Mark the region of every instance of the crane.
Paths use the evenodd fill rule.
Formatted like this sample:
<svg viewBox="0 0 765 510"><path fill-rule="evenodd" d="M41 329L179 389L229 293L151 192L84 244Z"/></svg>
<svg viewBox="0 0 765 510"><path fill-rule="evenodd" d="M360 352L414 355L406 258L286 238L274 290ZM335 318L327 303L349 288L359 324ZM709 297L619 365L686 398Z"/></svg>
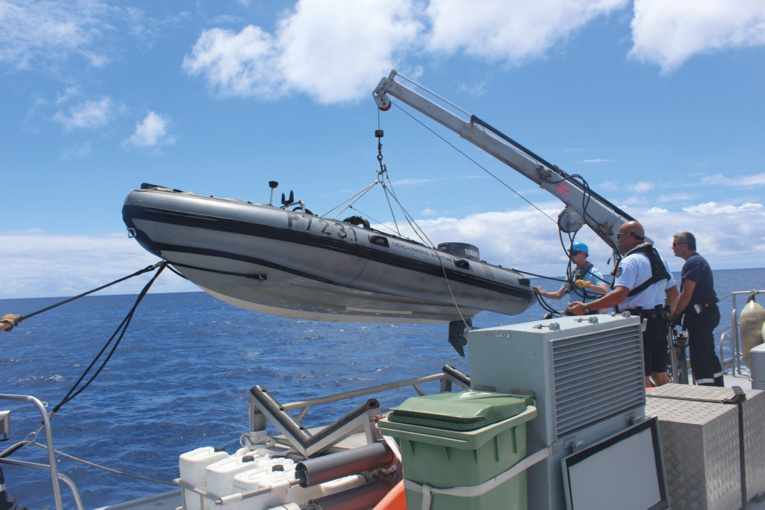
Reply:
<svg viewBox="0 0 765 510"><path fill-rule="evenodd" d="M634 218L590 189L585 180L576 175L570 175L542 158L479 118L464 111L393 70L387 77L383 77L372 94L380 110L387 111L392 105L391 98L395 98L444 126L531 180L564 203L565 207L558 217L558 227L562 232L575 233L585 224L613 250L615 266L620 258L616 243L618 227ZM401 83L405 81L438 99L440 103Z"/></svg>

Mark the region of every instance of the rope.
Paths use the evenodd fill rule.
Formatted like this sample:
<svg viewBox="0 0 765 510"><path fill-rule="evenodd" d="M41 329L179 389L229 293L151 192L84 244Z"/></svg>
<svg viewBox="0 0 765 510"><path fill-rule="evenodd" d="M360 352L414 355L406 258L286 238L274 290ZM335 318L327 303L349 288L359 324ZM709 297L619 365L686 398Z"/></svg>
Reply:
<svg viewBox="0 0 765 510"><path fill-rule="evenodd" d="M165 266L167 263L163 261L147 267L132 274L92 290L83 293L47 307L27 315L23 316L19 319L19 322L26 319L47 311L70 302L101 290L134 277L156 269L161 266Z"/></svg>
<svg viewBox="0 0 765 510"><path fill-rule="evenodd" d="M56 450L53 450L56 454L74 461L99 469L116 474L144 481L173 486L178 487L175 483L158 480L128 473L103 466L90 462ZM48 447L37 442L33 442L33 445L46 449Z"/></svg>
<svg viewBox="0 0 765 510"><path fill-rule="evenodd" d="M345 207L333 216L333 219L336 218L346 210L349 208L353 208L353 204L361 198L376 185L380 184L380 180L376 180L376 181L369 185L367 187L356 193L344 201L334 207L328 211L321 215L321 217L325 217L332 212L345 204L350 202L350 204Z"/></svg>
<svg viewBox="0 0 765 510"><path fill-rule="evenodd" d="M87 388L95 379L103 369L115 351L125 334L139 303L140 303L153 283L161 273L164 268L168 266L166 261L162 261L130 275L98 288L68 299L25 316L27 318L93 293L115 284L155 269L158 269L156 273L146 285L139 295L134 305L117 329L88 367L62 400L49 414L49 419L53 417L65 403L69 402ZM36 438L43 427L41 424L37 430L29 433L23 440L0 452L0 458L6 458L18 450L30 444L36 444ZM81 388L77 389L79 385L120 331L119 337L106 358L93 376ZM149 481L155 480L145 479Z"/></svg>
<svg viewBox="0 0 765 510"><path fill-rule="evenodd" d="M167 265L167 261L163 261L150 267L159 269L142 290L132 308L103 347L64 398L53 409L50 414L51 419L59 410L62 406L72 400L88 387L96 378L105 367L124 336L138 306L148 291L151 286ZM117 340L100 366L92 376L83 386L78 389L80 384L109 346L118 335Z"/></svg>

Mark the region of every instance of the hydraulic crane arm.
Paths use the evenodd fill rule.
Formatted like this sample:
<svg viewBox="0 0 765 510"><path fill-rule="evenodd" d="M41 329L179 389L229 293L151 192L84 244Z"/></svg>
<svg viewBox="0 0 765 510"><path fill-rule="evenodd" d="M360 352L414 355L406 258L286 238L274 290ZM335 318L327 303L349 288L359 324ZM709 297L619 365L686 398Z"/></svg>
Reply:
<svg viewBox="0 0 765 510"><path fill-rule="evenodd" d="M558 218L559 228L565 232L576 232L585 223L618 254L616 247L616 234L620 226L633 218L590 189L581 177L570 175L546 161L481 120L463 111L408 79L397 74L395 70L382 79L372 94L379 108L384 111L390 109L391 103L389 96L397 99L453 131L531 180L567 205ZM401 84L399 80L405 80L431 95L458 112L453 112L424 95Z"/></svg>

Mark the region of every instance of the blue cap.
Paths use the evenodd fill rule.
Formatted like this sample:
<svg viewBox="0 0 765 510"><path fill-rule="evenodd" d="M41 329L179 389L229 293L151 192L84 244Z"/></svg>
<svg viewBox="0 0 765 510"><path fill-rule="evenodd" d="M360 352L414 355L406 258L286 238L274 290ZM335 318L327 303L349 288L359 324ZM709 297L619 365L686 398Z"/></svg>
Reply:
<svg viewBox="0 0 765 510"><path fill-rule="evenodd" d="M583 252L588 255L589 253L588 247L586 244L579 242L574 242L572 245L571 250L574 251L579 251Z"/></svg>

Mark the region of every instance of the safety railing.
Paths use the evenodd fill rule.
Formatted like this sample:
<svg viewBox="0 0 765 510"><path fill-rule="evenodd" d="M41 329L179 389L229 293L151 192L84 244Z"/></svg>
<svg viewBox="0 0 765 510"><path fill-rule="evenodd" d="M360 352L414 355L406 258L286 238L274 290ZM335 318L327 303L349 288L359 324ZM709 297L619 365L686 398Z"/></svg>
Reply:
<svg viewBox="0 0 765 510"><path fill-rule="evenodd" d="M470 383L468 376L450 365L445 365L441 373L378 385L300 401L279 405L284 412L299 411L294 420L299 426L303 426L302 421L310 409L316 406L347 400L372 394L377 394L410 386L420 395L426 394L420 386L435 381L441 382L439 392L452 391L452 386L455 384L463 388L469 388ZM250 404L250 428L252 433L266 426L262 415L255 405Z"/></svg>
<svg viewBox="0 0 765 510"><path fill-rule="evenodd" d="M42 417L46 440L46 447L48 458L48 464L23 461L0 457L0 464L4 464L17 466L34 469L49 471L51 476L52 489L56 507L57 510L63 510L63 505L60 484L61 480L70 488L73 494L77 508L83 510L83 506L77 489L73 481L66 476L58 472L54 445L52 431L49 418L43 403L36 398L32 396L8 394L0 394L0 400L28 403L34 405L39 411Z"/></svg>

